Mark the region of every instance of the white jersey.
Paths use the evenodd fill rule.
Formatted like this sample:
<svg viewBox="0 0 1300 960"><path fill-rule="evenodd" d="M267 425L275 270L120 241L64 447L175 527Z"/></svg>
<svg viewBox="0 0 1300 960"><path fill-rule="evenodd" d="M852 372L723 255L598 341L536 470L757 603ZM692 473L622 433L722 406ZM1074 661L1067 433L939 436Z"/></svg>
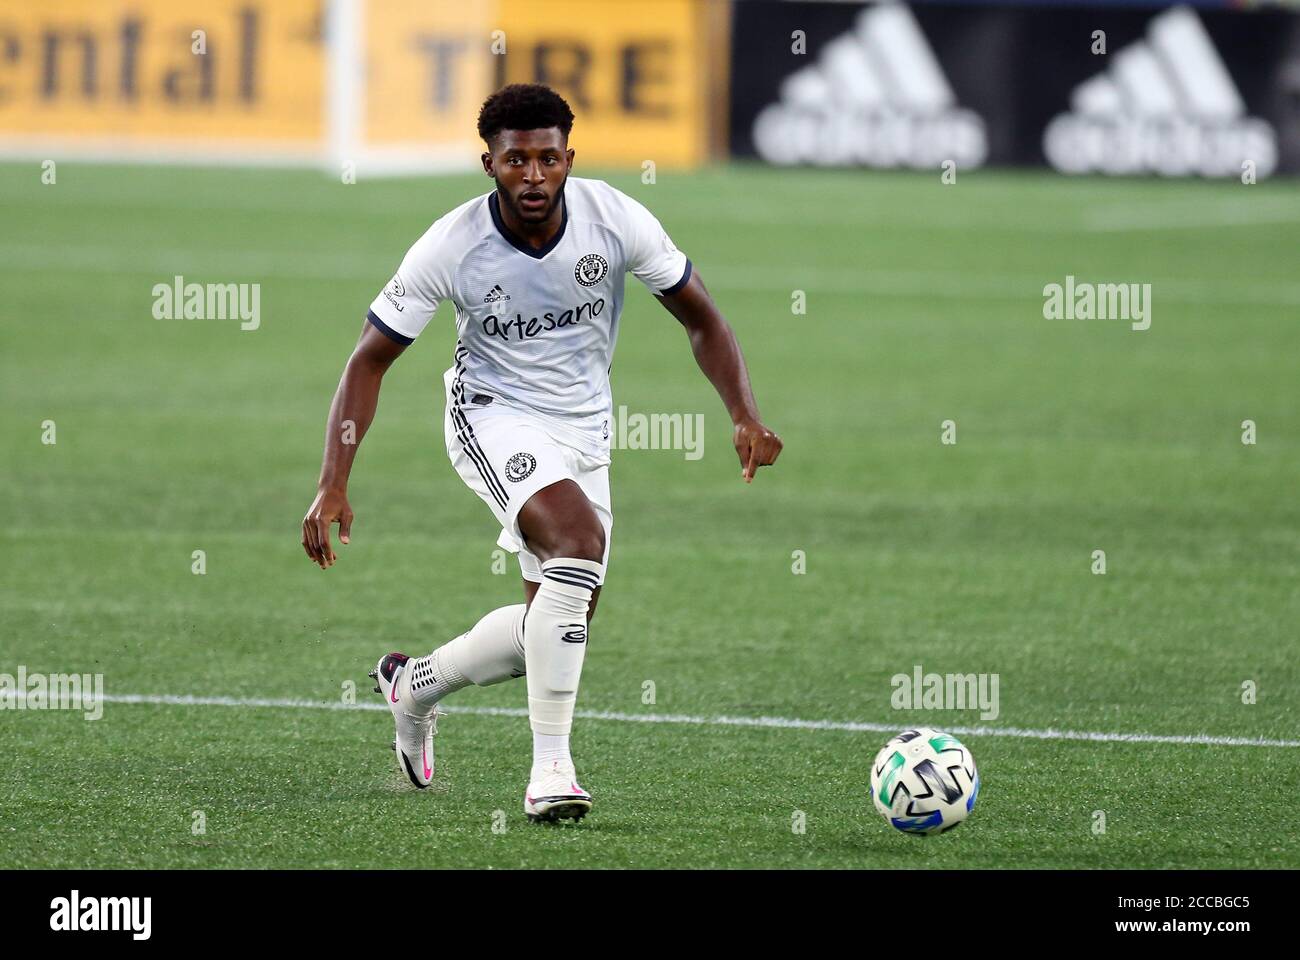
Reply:
<svg viewBox="0 0 1300 960"><path fill-rule="evenodd" d="M472 407L503 405L523 410L552 421L583 450L608 455L612 401L609 378L624 298L624 276L629 270L654 293L674 294L690 279L691 263L673 244L658 221L643 205L602 181L569 177L564 192L562 225L553 239L541 250L530 247L503 224L495 191L466 202L437 221L409 250L394 277L370 305L369 321L396 341L409 345L427 325L440 301L450 299L455 305L458 336L453 367L447 371L448 403Z"/></svg>

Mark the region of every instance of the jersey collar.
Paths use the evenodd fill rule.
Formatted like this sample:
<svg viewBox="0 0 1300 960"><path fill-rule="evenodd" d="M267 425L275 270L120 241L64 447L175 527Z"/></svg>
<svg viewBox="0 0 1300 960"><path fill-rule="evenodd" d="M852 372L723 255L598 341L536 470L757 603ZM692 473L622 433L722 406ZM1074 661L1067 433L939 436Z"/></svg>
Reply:
<svg viewBox="0 0 1300 960"><path fill-rule="evenodd" d="M493 223L503 238L518 250L536 259L542 259L556 247L564 236L567 225L567 198L561 197L562 212L562 222L556 233L546 245L539 249L534 248L507 227L501 216L497 191L493 191L489 196L488 203L490 213Z"/></svg>

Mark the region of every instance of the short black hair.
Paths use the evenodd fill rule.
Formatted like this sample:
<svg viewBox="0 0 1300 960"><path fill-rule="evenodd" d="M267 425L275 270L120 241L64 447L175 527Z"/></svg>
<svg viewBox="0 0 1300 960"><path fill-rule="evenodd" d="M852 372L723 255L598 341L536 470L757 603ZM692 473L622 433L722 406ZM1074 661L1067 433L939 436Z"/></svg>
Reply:
<svg viewBox="0 0 1300 960"><path fill-rule="evenodd" d="M502 130L528 130L558 127L567 138L572 127L574 116L569 104L547 85L515 83L504 87L487 98L479 113L477 128L481 138L487 143Z"/></svg>

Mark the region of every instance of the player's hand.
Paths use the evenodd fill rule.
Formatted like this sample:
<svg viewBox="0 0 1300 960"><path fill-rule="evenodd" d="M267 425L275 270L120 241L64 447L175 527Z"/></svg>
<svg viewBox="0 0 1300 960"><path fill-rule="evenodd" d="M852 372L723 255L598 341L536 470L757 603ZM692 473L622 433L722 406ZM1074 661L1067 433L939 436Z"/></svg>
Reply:
<svg viewBox="0 0 1300 960"><path fill-rule="evenodd" d="M747 419L736 422L733 441L742 466L742 477L746 483L751 483L758 466L774 464L784 446L781 439L756 419Z"/></svg>
<svg viewBox="0 0 1300 960"><path fill-rule="evenodd" d="M353 513L343 490L321 488L302 522L302 545L308 557L325 570L338 559L330 544L330 526L337 521L339 525L339 539L344 544L349 543Z"/></svg>

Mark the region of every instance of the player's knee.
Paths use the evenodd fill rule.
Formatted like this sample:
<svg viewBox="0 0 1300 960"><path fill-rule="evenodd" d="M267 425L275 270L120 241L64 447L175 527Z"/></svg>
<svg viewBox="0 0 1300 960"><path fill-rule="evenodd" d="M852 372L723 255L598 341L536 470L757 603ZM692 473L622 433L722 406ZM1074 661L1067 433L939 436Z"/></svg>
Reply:
<svg viewBox="0 0 1300 960"><path fill-rule="evenodd" d="M567 530L557 536L553 545L553 556L588 560L596 562L603 562L605 545L604 527L598 522L593 525L583 525L577 528Z"/></svg>
<svg viewBox="0 0 1300 960"><path fill-rule="evenodd" d="M530 538L530 546L543 562L558 558L582 559L597 562L603 562L605 546L605 534L603 526L594 514L589 521L570 522L561 527L552 528L541 535Z"/></svg>
<svg viewBox="0 0 1300 960"><path fill-rule="evenodd" d="M552 559L565 558L603 562L606 544L605 529L598 513L574 481L564 481L544 488L526 502L519 515L519 525L530 551L544 562Z"/></svg>

